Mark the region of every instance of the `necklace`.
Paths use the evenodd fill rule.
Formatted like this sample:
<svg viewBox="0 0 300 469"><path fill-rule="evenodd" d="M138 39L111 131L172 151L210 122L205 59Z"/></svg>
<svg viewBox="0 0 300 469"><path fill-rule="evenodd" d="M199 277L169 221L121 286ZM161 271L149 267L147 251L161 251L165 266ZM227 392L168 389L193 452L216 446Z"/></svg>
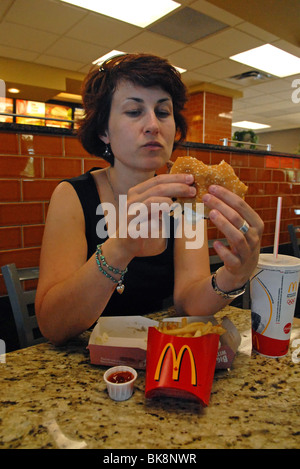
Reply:
<svg viewBox="0 0 300 469"><path fill-rule="evenodd" d="M109 184L109 185L114 197L114 199L117 205L118 205L118 201L113 187L111 182L110 173L110 169L109 167L107 171L106 172L107 180Z"/></svg>

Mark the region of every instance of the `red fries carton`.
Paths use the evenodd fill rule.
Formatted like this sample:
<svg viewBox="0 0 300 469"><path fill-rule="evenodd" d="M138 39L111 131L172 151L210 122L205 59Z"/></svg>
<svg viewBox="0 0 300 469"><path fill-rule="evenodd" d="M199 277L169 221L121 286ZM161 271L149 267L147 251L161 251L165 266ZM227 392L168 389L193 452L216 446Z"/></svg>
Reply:
<svg viewBox="0 0 300 469"><path fill-rule="evenodd" d="M164 395L189 399L200 401L203 406L207 406L209 402L215 370L220 336L217 334L209 334L199 337L182 337L165 334L152 327L148 328L148 340L146 370L146 383L145 394L147 398Z"/></svg>

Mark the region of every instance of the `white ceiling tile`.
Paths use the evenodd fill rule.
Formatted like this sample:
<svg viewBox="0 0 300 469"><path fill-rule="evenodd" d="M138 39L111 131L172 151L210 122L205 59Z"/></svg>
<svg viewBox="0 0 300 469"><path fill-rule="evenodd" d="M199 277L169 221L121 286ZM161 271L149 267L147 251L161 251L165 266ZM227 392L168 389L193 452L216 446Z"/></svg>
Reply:
<svg viewBox="0 0 300 469"><path fill-rule="evenodd" d="M262 40L267 43L271 43L279 39L278 37L252 24L247 22L243 22L236 26L236 29L244 32L257 38Z"/></svg>
<svg viewBox="0 0 300 469"><path fill-rule="evenodd" d="M259 96L260 95L264 93L259 91L258 91L256 86L249 86L251 87L243 88L243 96L246 100L247 99Z"/></svg>
<svg viewBox="0 0 300 469"><path fill-rule="evenodd" d="M246 103L241 99L234 99L233 104L233 110L236 111L240 111L246 109L247 107Z"/></svg>
<svg viewBox="0 0 300 469"><path fill-rule="evenodd" d="M282 115L291 113L295 112L296 107L293 103L289 103L285 101L279 101L281 102L276 102L272 104L268 105L261 110L262 114L266 112L266 113L270 111L274 114L275 113L279 115Z"/></svg>
<svg viewBox="0 0 300 469"><path fill-rule="evenodd" d="M12 59L25 61L28 62L34 61L39 54L36 52L26 50L3 45L0 44L0 57L4 57Z"/></svg>
<svg viewBox="0 0 300 469"><path fill-rule="evenodd" d="M210 81L216 85L218 85L227 88L238 90L242 92L243 94L244 90L243 88L240 88L231 82L225 79L223 80L212 80L212 78L210 78Z"/></svg>
<svg viewBox="0 0 300 469"><path fill-rule="evenodd" d="M214 55L196 49L191 47L187 47L168 56L168 58L171 62L173 64L177 66L191 70L195 69L201 66L217 61L218 57Z"/></svg>
<svg viewBox="0 0 300 469"><path fill-rule="evenodd" d="M223 59L208 65L206 65L198 69L195 69L196 72L203 73L213 78L228 78L237 74L239 74L250 70L250 68L244 65L230 60Z"/></svg>
<svg viewBox="0 0 300 469"><path fill-rule="evenodd" d="M5 21L1 23L0 34L0 45L6 45L11 47L20 48L31 51L42 52L54 42L59 36L55 35L55 34L36 29L32 29L26 26L16 24Z"/></svg>
<svg viewBox="0 0 300 469"><path fill-rule="evenodd" d="M264 94L256 97L253 97L249 100L247 101L251 101L251 107L253 106L260 105L258 106L276 102L281 100L278 98L276 99L273 95L265 94ZM246 100L245 101L246 103Z"/></svg>
<svg viewBox="0 0 300 469"><path fill-rule="evenodd" d="M255 106L250 102L246 108L247 112L253 113L257 113L261 115L269 111L274 115L274 113L280 112L281 113L283 109L285 109L286 105L283 101L279 102L272 102L272 101L268 103L267 102Z"/></svg>
<svg viewBox="0 0 300 469"><path fill-rule="evenodd" d="M70 60L66 58L55 57L42 54L33 62L61 69L76 71L78 71L86 64L84 63ZM91 63L89 66L91 67Z"/></svg>
<svg viewBox="0 0 300 469"><path fill-rule="evenodd" d="M57 3L50 0L15 0L14 3L6 15L6 20L29 27L59 34L63 34L74 24L87 14L85 10L81 9L75 8L62 2Z"/></svg>
<svg viewBox="0 0 300 469"><path fill-rule="evenodd" d="M257 90L262 92L265 93L275 93L283 91L292 90L292 89L291 85L293 80L292 81L291 76L289 80L272 79L274 80L267 81L264 83L258 84L256 87Z"/></svg>
<svg viewBox="0 0 300 469"><path fill-rule="evenodd" d="M48 48L45 52L46 55L55 56L68 59L79 62L84 63L92 62L109 51L109 49L99 46L85 42L80 41L72 38L62 37L56 41L53 45Z"/></svg>
<svg viewBox="0 0 300 469"><path fill-rule="evenodd" d="M300 112L296 113L292 113L284 116L284 121L287 122L293 123L297 125L297 127L299 127L300 117ZM283 118L280 116L279 116L275 119L278 119L279 121Z"/></svg>
<svg viewBox="0 0 300 469"><path fill-rule="evenodd" d="M119 44L135 36L141 32L141 28L131 25L127 23L115 20L105 16L90 13L67 32L66 36L80 40L109 47L109 48L114 49Z"/></svg>
<svg viewBox="0 0 300 469"><path fill-rule="evenodd" d="M178 41L164 37L152 32L148 31L144 31L132 39L123 43L119 46L122 51L131 53L136 52L140 52L157 54L165 57L174 52L184 47L185 45Z"/></svg>
<svg viewBox="0 0 300 469"><path fill-rule="evenodd" d="M273 96L278 97L276 98L281 99L290 103L293 103L292 98L293 92L296 90L293 88L288 89L290 90L280 92L278 93L273 93Z"/></svg>
<svg viewBox="0 0 300 469"><path fill-rule="evenodd" d="M9 9L13 3L13 0L1 0L0 5L0 21L1 21L3 17L9 10Z"/></svg>
<svg viewBox="0 0 300 469"><path fill-rule="evenodd" d="M210 53L215 54L221 57L227 58L233 55L255 47L257 47L263 44L261 40L253 37L241 31L235 30L237 29L230 28L215 34L210 37L198 41L193 44L193 47L195 47Z"/></svg>
<svg viewBox="0 0 300 469"><path fill-rule="evenodd" d="M211 81L209 77L208 76L203 74L197 73L191 71L187 71L181 75L182 80L186 86L190 87L195 86L200 83L205 82L209 82Z"/></svg>
<svg viewBox="0 0 300 469"><path fill-rule="evenodd" d="M79 72L85 75L89 72L92 66L92 64L88 64L78 69L77 72Z"/></svg>

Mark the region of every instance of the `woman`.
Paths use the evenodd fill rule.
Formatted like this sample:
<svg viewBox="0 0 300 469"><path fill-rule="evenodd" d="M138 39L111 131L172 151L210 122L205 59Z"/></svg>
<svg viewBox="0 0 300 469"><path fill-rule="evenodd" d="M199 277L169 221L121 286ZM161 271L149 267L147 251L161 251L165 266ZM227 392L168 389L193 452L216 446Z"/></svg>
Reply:
<svg viewBox="0 0 300 469"><path fill-rule="evenodd" d="M184 174L166 174L155 176L155 172L170 159L176 136L183 140L186 135L186 125L182 112L186 99L186 90L177 71L165 60L154 56L141 54L126 54L107 61L101 67L90 72L84 84L83 99L86 115L78 134L84 147L92 154L104 157L112 164L109 168L93 170L84 175L61 183L54 192L50 203L44 235L40 265L40 276L36 299L36 312L42 334L57 345L93 326L100 315L144 314L162 307L165 298L173 294L175 306L180 314L203 315L213 314L229 303L245 284L257 263L263 226L261 219L241 198L219 186L211 186L205 198L206 205L211 209L210 218L228 239L230 249L216 240L214 247L224 264L213 279L210 272L207 238L200 249L185 249L185 236L166 239L163 235L153 238L129 236L129 228L134 218L130 209L134 203L143 203L148 215L139 225L150 232L153 203L172 205L174 197L194 197L193 176ZM119 212L120 196L127 196L126 203L120 211L125 216L125 227L102 216L100 201ZM98 238L100 221L105 222L111 236L101 234ZM246 220L246 233L240 231Z"/></svg>

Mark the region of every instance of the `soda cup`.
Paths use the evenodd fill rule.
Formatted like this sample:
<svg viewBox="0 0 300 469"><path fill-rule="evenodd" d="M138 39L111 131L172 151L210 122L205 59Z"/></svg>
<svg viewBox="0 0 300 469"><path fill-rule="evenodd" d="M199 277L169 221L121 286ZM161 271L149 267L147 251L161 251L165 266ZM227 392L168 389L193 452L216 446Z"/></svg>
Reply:
<svg viewBox="0 0 300 469"><path fill-rule="evenodd" d="M251 310L252 334L252 349L260 354L270 357L280 357L286 355L288 351L291 331L297 296L300 272L300 259L295 257L284 255L280 255L275 259L273 254L260 254L257 267L250 282Z"/></svg>

